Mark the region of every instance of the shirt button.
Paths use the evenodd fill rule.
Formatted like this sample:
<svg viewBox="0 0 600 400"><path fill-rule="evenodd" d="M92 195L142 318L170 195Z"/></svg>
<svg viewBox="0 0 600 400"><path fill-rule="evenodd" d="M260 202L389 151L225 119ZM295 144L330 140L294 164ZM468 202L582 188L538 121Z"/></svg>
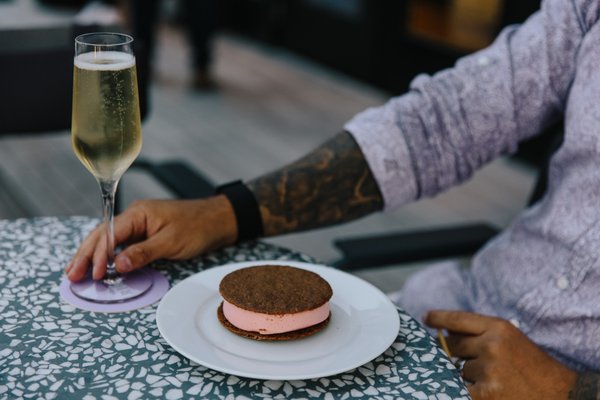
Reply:
<svg viewBox="0 0 600 400"><path fill-rule="evenodd" d="M568 288L569 287L569 283L568 279L564 276L562 276L558 278L556 282L556 285L559 289L564 290Z"/></svg>
<svg viewBox="0 0 600 400"><path fill-rule="evenodd" d="M520 324L518 320L513 318L514 319L510 319L509 322L518 329L520 328Z"/></svg>

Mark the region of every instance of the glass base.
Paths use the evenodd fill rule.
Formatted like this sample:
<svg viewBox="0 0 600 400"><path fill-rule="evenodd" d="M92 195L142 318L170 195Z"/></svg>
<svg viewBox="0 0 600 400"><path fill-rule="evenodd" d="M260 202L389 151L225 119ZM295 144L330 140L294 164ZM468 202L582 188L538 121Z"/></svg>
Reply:
<svg viewBox="0 0 600 400"><path fill-rule="evenodd" d="M71 283L70 288L74 295L87 301L106 304L126 302L135 299L150 290L154 282L152 275L145 270L141 269L127 274L118 276L117 278L111 279L112 283L105 280L94 281L89 275L82 281Z"/></svg>

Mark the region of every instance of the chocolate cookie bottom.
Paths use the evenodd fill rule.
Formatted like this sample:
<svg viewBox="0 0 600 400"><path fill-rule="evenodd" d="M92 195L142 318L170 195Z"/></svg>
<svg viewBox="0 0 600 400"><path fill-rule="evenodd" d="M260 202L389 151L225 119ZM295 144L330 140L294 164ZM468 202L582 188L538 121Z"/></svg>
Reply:
<svg viewBox="0 0 600 400"><path fill-rule="evenodd" d="M327 326L331 318L331 312L327 319L317 325L289 332L277 334L264 335L257 332L247 331L238 328L231 324L226 318L223 313L223 303L221 303L218 308L217 313L218 318L221 324L233 333L246 338L263 341L281 341L301 339L312 335L320 331Z"/></svg>

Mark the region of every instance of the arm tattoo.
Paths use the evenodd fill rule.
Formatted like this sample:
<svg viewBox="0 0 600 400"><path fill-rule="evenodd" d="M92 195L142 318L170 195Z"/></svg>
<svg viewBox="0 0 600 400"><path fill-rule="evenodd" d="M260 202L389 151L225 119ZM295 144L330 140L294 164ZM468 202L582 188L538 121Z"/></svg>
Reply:
<svg viewBox="0 0 600 400"><path fill-rule="evenodd" d="M378 187L359 147L350 134L346 132L342 132L299 160L279 170L248 182L248 186L254 193L260 206L265 235L270 236L284 233L311 229L330 225L355 219L377 210L382 210L383 200Z"/></svg>
<svg viewBox="0 0 600 400"><path fill-rule="evenodd" d="M571 400L600 400L600 374L590 373L581 373L577 375L577 379L575 385L571 391L570 391L568 399Z"/></svg>

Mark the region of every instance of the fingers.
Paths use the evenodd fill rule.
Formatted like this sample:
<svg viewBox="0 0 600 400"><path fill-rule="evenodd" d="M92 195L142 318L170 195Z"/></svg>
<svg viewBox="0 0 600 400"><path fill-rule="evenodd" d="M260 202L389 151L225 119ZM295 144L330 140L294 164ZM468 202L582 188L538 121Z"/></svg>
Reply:
<svg viewBox="0 0 600 400"><path fill-rule="evenodd" d="M482 400L486 398L481 394L481 384L475 384L467 382L466 381L466 386L468 390L472 400Z"/></svg>
<svg viewBox="0 0 600 400"><path fill-rule="evenodd" d="M82 243L75 256L65 269L66 276L72 281L78 281L84 278L90 266L92 267L92 277L97 280L103 278L106 272L107 258L105 225L101 224L92 231ZM145 234L145 219L139 206L129 208L119 216L115 217L114 223L115 233L115 245L125 242L137 240L143 238Z"/></svg>
<svg viewBox="0 0 600 400"><path fill-rule="evenodd" d="M480 340L478 336L472 336L456 335L452 334L446 337L446 342L450 352L454 357L458 357L462 359L469 359L477 357L480 352L479 349L479 344Z"/></svg>
<svg viewBox="0 0 600 400"><path fill-rule="evenodd" d="M126 273L142 267L155 260L164 256L165 252L163 249L165 246L166 241L161 236L163 235L156 235L146 240L129 246L118 255L115 260L117 271L121 273Z"/></svg>
<svg viewBox="0 0 600 400"><path fill-rule="evenodd" d="M497 382L492 382L487 378L485 376L485 372L483 369L484 365L480 362L471 361L465 364L465 369L463 369L463 377L472 400L497 399L513 398L514 397L507 397L505 392L502 396L498 391L499 386ZM524 398L524 397L516 395L514 398Z"/></svg>
<svg viewBox="0 0 600 400"><path fill-rule="evenodd" d="M127 209L121 214L115 217L114 224L115 245L132 241L136 241L145 238L147 231L145 214L141 210L141 206L135 205Z"/></svg>
<svg viewBox="0 0 600 400"><path fill-rule="evenodd" d="M74 257L65 270L65 272L69 280L74 281L78 281L84 278L87 272L88 268L92 263L92 259L101 230L102 226L99 226L93 230L83 242Z"/></svg>
<svg viewBox="0 0 600 400"><path fill-rule="evenodd" d="M427 313L423 321L430 327L438 329L445 329L450 332L474 335L479 335L486 331L490 323L496 320L496 318L485 316L478 314L462 311L445 311L435 310Z"/></svg>
<svg viewBox="0 0 600 400"><path fill-rule="evenodd" d="M467 360L464 364L462 372L463 379L467 381L472 383L476 383L482 380L485 376L485 362L479 359L472 360Z"/></svg>
<svg viewBox="0 0 600 400"><path fill-rule="evenodd" d="M108 260L107 249L106 233L105 231L97 242L95 250L92 259L92 277L95 281L103 278L106 272L107 266L107 258Z"/></svg>
<svg viewBox="0 0 600 400"><path fill-rule="evenodd" d="M107 260L105 224L101 224L91 232L81 245L76 254L65 270L68 279L74 282L83 279L86 275L89 268L92 267L92 278L98 280L105 276Z"/></svg>
<svg viewBox="0 0 600 400"><path fill-rule="evenodd" d="M74 282L78 281L84 278L87 272L88 267L91 263L91 259L89 256L81 254L83 255L76 256L71 262L65 271L66 275L67 275L68 279Z"/></svg>

